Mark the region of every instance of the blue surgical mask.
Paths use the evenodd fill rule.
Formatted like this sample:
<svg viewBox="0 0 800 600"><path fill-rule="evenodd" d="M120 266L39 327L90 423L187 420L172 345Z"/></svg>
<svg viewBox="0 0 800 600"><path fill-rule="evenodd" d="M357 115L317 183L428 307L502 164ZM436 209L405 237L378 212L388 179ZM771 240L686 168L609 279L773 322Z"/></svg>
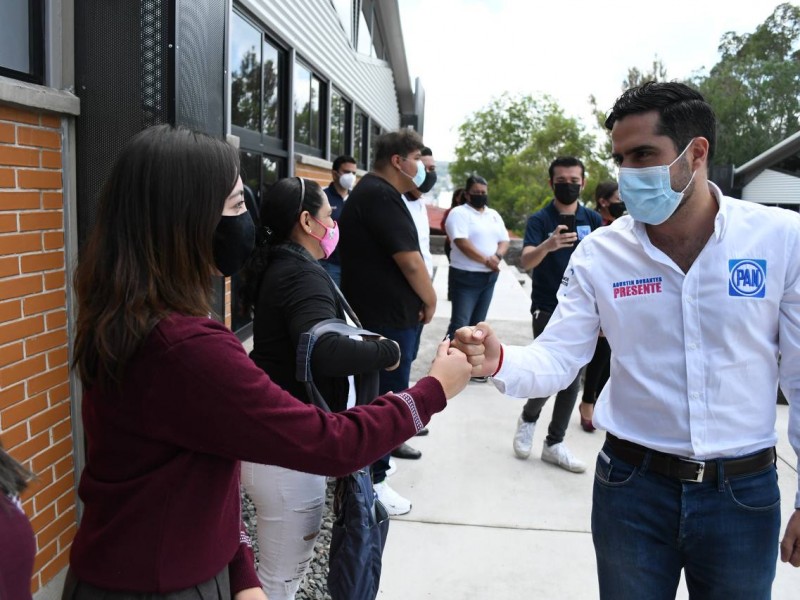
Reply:
<svg viewBox="0 0 800 600"><path fill-rule="evenodd" d="M625 203L625 207L628 213L634 220L653 225L659 225L668 220L678 207L694 177L695 171L686 187L678 193L671 187L670 167L681 159L690 145L692 141L671 164L644 168L619 168L618 177L620 198Z"/></svg>
<svg viewBox="0 0 800 600"><path fill-rule="evenodd" d="M425 166L420 160L416 160L417 173L413 177L409 176L401 169L401 172L406 176L411 178L415 186L415 187L419 188L425 181L427 173ZM403 157L400 158L405 161L410 159Z"/></svg>

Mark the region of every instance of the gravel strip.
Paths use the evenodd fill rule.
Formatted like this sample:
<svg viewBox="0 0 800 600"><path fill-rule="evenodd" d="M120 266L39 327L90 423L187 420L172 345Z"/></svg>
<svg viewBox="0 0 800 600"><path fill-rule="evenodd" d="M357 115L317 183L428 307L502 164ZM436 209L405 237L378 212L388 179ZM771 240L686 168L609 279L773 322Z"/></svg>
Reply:
<svg viewBox="0 0 800 600"><path fill-rule="evenodd" d="M334 518L332 506L335 480L331 480L327 485L326 502L321 530L316 542L312 561L295 597L295 600L332 600L327 592L328 558L332 528ZM255 507L246 493L242 492L242 516L248 533L252 541L256 558L256 567L258 564L258 543L256 533Z"/></svg>

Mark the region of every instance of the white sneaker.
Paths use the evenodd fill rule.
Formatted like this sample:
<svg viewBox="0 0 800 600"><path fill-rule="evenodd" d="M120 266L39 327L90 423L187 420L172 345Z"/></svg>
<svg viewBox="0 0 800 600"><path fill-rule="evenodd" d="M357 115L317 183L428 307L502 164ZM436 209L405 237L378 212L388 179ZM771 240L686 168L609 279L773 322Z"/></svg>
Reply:
<svg viewBox="0 0 800 600"><path fill-rule="evenodd" d="M586 471L586 464L574 457L570 451L563 442L549 446L545 440L541 457L543 461L556 465L566 470L576 473L580 473Z"/></svg>
<svg viewBox="0 0 800 600"><path fill-rule="evenodd" d="M389 486L387 482L375 483L373 487L376 493L378 498L386 509L389 515L394 516L407 514L411 509L412 505L410 501L401 496Z"/></svg>
<svg viewBox="0 0 800 600"><path fill-rule="evenodd" d="M522 417L519 417L516 430L513 441L513 448L517 457L524 459L528 458L531 452L533 436L536 422L525 422Z"/></svg>
<svg viewBox="0 0 800 600"><path fill-rule="evenodd" d="M386 471L385 476L388 477L392 476L397 470L397 464L394 458L390 457L388 462L389 466L388 470Z"/></svg>

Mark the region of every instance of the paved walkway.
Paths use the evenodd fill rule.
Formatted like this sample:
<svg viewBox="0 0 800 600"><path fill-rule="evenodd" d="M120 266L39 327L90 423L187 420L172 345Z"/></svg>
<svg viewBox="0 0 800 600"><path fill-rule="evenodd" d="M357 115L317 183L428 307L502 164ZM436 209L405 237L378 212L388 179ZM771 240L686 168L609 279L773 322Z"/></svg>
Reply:
<svg viewBox="0 0 800 600"><path fill-rule="evenodd" d="M514 458L511 440L523 401L502 396L491 384L473 383L430 423L430 436L414 438L410 443L424 453L420 461L398 460L399 467L390 484L414 503L410 514L393 519L385 553L380 600L451 599L455 600L490 599L590 600L598 597L590 519L594 459L603 442L603 432L585 433L580 429L577 408L565 440L575 455L593 466L583 474L572 474L538 459L547 426L537 429L534 439L534 453L525 461ZM518 281L516 268L503 269L488 316L504 343L529 343L531 336L529 281L524 289ZM425 328L419 357L412 372L413 380L423 376L449 321L450 303L446 301L447 264L443 256L435 256L438 267L434 284L440 299L434 321ZM796 458L786 439L788 407L778 406L779 470L784 525L792 509L796 481ZM796 600L800 593L800 570L779 562L773 594L774 600ZM548 402L542 413L542 424L549 422L553 402ZM689 598L682 583L677 598Z"/></svg>

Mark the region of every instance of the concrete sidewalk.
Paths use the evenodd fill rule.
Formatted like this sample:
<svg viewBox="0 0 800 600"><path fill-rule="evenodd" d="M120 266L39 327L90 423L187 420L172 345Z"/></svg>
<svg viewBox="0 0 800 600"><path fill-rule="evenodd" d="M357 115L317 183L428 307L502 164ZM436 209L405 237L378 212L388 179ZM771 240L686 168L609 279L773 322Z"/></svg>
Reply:
<svg viewBox="0 0 800 600"><path fill-rule="evenodd" d="M539 459L553 403L546 404L534 438L534 451L528 461L514 458L512 438L523 401L502 396L491 384L471 383L430 425L430 436L413 438L410 444L424 452L420 461L397 460L399 469L391 479L391 486L414 503L410 514L393 519L384 556L380 598L386 600L451 599L455 600L532 598L546 600L584 600L598 598L590 520L594 461L605 436L599 431L589 435L581 430L576 410L565 441L575 455L591 465L585 474L572 474ZM531 340L529 285L519 286L516 269L504 268L498 281L488 318L505 343L525 344ZM415 380L424 375L449 321L450 303L446 301L447 264L443 256L435 256L438 267L434 284L440 299L434 321L424 329L422 346L411 376ZM796 458L786 438L788 407L778 406L779 472L782 497L783 526L791 513L797 481ZM772 597L777 600L794 600L800 593L800 570L779 562ZM682 582L677 598L689 598Z"/></svg>

